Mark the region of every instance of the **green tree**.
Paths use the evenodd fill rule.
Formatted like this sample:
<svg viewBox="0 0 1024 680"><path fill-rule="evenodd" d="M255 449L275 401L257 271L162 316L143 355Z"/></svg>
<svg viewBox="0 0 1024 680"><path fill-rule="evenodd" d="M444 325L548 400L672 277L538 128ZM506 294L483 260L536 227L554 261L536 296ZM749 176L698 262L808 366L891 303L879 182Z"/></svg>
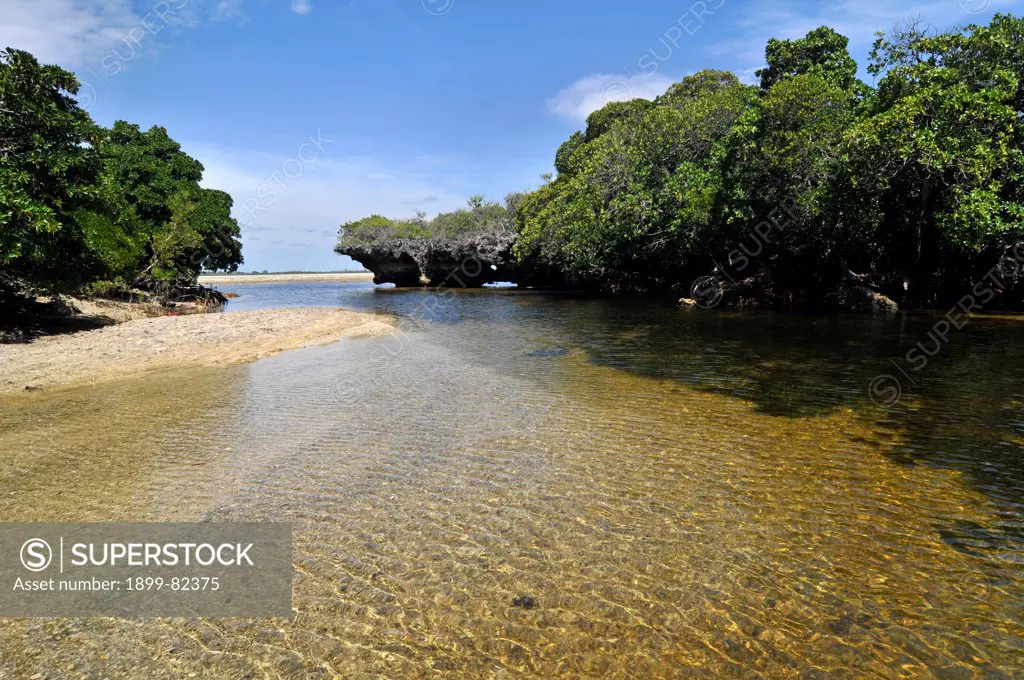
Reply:
<svg viewBox="0 0 1024 680"><path fill-rule="evenodd" d="M795 40L770 39L765 50L767 67L756 72L760 80L761 89L766 91L783 79L813 72L842 89L847 90L854 86L856 80L857 64L848 51L848 39L830 28L823 26L810 32L803 38Z"/></svg>
<svg viewBox="0 0 1024 680"><path fill-rule="evenodd" d="M560 146L556 153L555 162L555 167L559 176L566 177L574 173L576 169L576 165L573 159L573 154L585 144L585 138L583 132L577 131L565 142Z"/></svg>
<svg viewBox="0 0 1024 680"><path fill-rule="evenodd" d="M137 125L118 120L110 130L104 130L97 140L97 148L103 163L102 184L112 222L117 228L118 237L106 240L103 252L111 278L142 286L192 283L201 269L234 271L242 261L239 224L230 215L232 200L227 193L200 188L203 165L182 151L180 145L170 137L164 128L155 126L144 133ZM107 230L100 225L97 231Z"/></svg>
<svg viewBox="0 0 1024 680"><path fill-rule="evenodd" d="M98 127L74 100L80 84L72 74L56 66L43 66L27 52L11 49L0 52L0 273L20 284L50 291L75 289L99 281L147 287L193 284L200 268L234 270L242 260L239 225L230 215L232 200L225 192L201 188L202 164L185 154L161 126L142 133L138 127L119 120L109 131Z"/></svg>
<svg viewBox="0 0 1024 680"><path fill-rule="evenodd" d="M449 239L486 234L504 233L511 230L509 218L510 208L520 197L513 193L507 200L508 206L486 200L482 195L471 196L467 202L467 208L439 214L431 220L426 220L424 213L420 212L412 219L392 219L376 214L340 225L338 248L369 244L374 242L398 239Z"/></svg>
<svg viewBox="0 0 1024 680"><path fill-rule="evenodd" d="M750 99L723 160L724 190L720 197L715 222L719 245L706 244L712 252L719 251L716 260L738 266L746 276L754 272L746 268L756 259L759 268L770 267L770 258L809 247L819 258L832 251L846 238L845 212L840 198L849 182L845 172L844 135L856 117L867 87L855 80L856 65L846 50L846 38L824 27L810 32L804 38L792 41L770 41L765 55L769 66L761 72L761 95Z"/></svg>
<svg viewBox="0 0 1024 680"><path fill-rule="evenodd" d="M43 66L29 53L14 49L0 50L0 272L44 289L60 290L88 281L92 266L76 215L94 203L99 165L94 151L88 143L94 128L92 120L74 99L80 85L74 75L56 66Z"/></svg>
<svg viewBox="0 0 1024 680"><path fill-rule="evenodd" d="M727 72L706 71L686 78L654 102L639 100L611 104L589 116L586 132L576 134L560 150L555 164L560 174L555 182L524 198L516 216L520 232L516 255L541 279L549 279L555 271L572 283L587 285L610 278L628 278L640 274L653 278L670 276L686 267L695 242L710 231L711 210L721 187L719 165L726 141L754 91Z"/></svg>
<svg viewBox="0 0 1024 680"><path fill-rule="evenodd" d="M769 40L758 86L745 86L730 72L706 69L672 85L659 99L611 103L590 115L585 129L574 133L555 153L556 178L508 204L519 237L513 249L527 283L604 287L683 287L712 270L740 275L742 290L777 301L838 299L844 287L869 285L911 304L932 306L957 302L1024 233L1024 20L998 14L988 26L969 26L946 33L925 32L911 23L876 41L869 70L878 78L877 91L859 80L845 37L823 26L796 40ZM427 233L459 233L486 223L483 204L432 220ZM1021 303L1020 291L1004 297Z"/></svg>
<svg viewBox="0 0 1024 680"><path fill-rule="evenodd" d="M848 145L862 203L870 204L859 213L872 219L864 226L870 227L884 265L894 274L893 290L905 289L910 297L924 302L939 270L947 272L985 250L997 250L1021 237L1024 226L1021 185L1024 170L1021 141L1022 91L1024 21L1001 14L988 26L969 26L961 31L931 35L911 24L876 40L869 71L882 77L868 115L862 117L848 132Z"/></svg>

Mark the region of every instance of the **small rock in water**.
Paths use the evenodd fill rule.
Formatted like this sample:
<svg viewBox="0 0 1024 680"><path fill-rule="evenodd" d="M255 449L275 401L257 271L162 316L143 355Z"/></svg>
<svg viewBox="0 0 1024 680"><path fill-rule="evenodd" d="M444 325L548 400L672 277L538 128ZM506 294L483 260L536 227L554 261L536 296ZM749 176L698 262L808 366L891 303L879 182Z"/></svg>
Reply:
<svg viewBox="0 0 1024 680"><path fill-rule="evenodd" d="M533 357L560 357L568 354L568 349L562 348L549 348L547 349L540 349L529 352L526 356Z"/></svg>
<svg viewBox="0 0 1024 680"><path fill-rule="evenodd" d="M521 595L513 599L512 604L513 606L527 609L533 609L538 607L539 605L537 601L534 597L526 595Z"/></svg>

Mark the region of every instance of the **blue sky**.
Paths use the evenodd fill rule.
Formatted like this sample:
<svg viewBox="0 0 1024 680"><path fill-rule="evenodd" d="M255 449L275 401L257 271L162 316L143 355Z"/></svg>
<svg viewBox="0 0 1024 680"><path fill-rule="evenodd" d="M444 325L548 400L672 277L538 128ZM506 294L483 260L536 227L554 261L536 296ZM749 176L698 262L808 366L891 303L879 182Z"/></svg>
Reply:
<svg viewBox="0 0 1024 680"><path fill-rule="evenodd" d="M731 69L751 81L769 37L797 37L824 23L851 37L851 51L863 67L874 32L913 16L940 28L989 19L995 11L1023 11L1024 0L866 0L858 2L799 2L746 0L240 0L3 0L0 42L74 70L85 84L79 98L101 125L121 118L147 127L159 123L207 168L203 184L231 192L243 230L245 270L322 270L352 267L352 262L331 253L339 223L375 212L395 216L454 209L475 193L500 200L507 192L537 187L542 173L551 171L555 149L594 110L610 100L655 96L684 75L709 67Z"/></svg>

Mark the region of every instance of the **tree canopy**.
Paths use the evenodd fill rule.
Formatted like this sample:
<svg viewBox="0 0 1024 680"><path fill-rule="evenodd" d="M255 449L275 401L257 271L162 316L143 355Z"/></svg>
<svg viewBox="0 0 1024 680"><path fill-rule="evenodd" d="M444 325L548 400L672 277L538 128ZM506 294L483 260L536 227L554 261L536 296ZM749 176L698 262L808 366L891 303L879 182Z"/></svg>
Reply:
<svg viewBox="0 0 1024 680"><path fill-rule="evenodd" d="M28 52L8 48L0 53L0 270L7 278L41 291L64 291L90 285L151 288L192 285L201 269L234 271L242 261L239 224L231 217L232 198L225 192L200 187L203 165L186 154L161 126L143 132L138 126L119 120L109 130L96 125L75 99L80 85L74 75L57 66L43 66Z"/></svg>
<svg viewBox="0 0 1024 680"><path fill-rule="evenodd" d="M711 70L687 76L655 101L614 102L591 115L584 131L574 133L556 154L557 179L522 197L514 218L519 232L516 255L528 279L607 287L625 280L682 286L711 270L731 282L755 276L781 298L795 292L811 293L850 276L912 306L943 304L972 286L1024 235L1024 151L1024 20L1001 13L988 26L973 25L942 34L909 24L877 38L867 70L877 78L876 88L860 82L845 37L823 26L796 40L770 40L757 86L744 85L731 73Z"/></svg>
<svg viewBox="0 0 1024 680"><path fill-rule="evenodd" d="M515 195L510 196L504 205L486 200L482 195L470 197L466 208L439 214L429 221L424 213L418 213L410 219L392 219L377 214L343 224L339 233L338 249L381 241L397 239L443 239L448 240L484 234L511 231L509 204L515 200Z"/></svg>

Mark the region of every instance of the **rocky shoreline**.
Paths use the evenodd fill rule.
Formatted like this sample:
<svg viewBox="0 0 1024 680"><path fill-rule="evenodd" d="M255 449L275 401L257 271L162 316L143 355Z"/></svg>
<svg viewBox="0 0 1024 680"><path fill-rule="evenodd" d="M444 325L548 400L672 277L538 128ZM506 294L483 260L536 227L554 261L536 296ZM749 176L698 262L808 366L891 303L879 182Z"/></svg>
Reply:
<svg viewBox="0 0 1024 680"><path fill-rule="evenodd" d="M515 241L514 233L495 233L491 232L456 239L424 238L403 238L375 241L369 244L351 244L337 247L336 252L350 257L372 272L374 284L392 283L399 287L438 286L473 288L496 282L522 283L523 277L516 264L512 251Z"/></svg>
<svg viewBox="0 0 1024 680"><path fill-rule="evenodd" d="M602 294L626 294L660 297L678 301L679 306L697 308L732 307L752 309L787 309L828 313L847 312L889 313L899 311L899 304L852 275L838 276L829 281L785 282L777 286L766 271L737 280L717 271L673 281L636 274L596 272L585 282L566 282L552 275L526 269L518 264L513 253L515 234L486 233L460 239L424 238L401 238L377 240L369 244L349 244L337 247L336 251L357 261L372 273L374 284L392 283L399 287L443 286L454 288L476 288L489 283L508 282L523 287L582 290Z"/></svg>

